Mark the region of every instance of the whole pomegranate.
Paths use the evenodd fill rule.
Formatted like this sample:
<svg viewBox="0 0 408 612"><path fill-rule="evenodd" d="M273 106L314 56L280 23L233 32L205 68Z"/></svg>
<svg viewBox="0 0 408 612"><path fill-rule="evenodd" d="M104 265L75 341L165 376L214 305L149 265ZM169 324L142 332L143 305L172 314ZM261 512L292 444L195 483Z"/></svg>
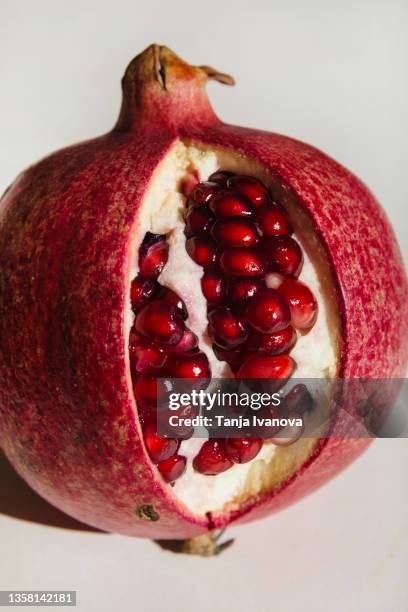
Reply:
<svg viewBox="0 0 408 612"><path fill-rule="evenodd" d="M203 88L209 78L232 85L232 78L207 66L191 67L164 46L152 45L130 63L123 79L123 103L115 129L102 137L58 151L22 173L2 198L0 224L0 443L18 473L44 498L73 517L102 529L140 537L168 539L194 538L230 524L253 520L289 505L325 482L359 456L370 439L343 439L336 414L332 415L330 436L310 438L195 439L187 425L181 440L159 437L156 426L157 377L200 378L241 376L248 378L328 378L396 378L404 375L407 357L407 283L398 247L387 219L373 196L356 177L317 149L284 136L225 124L215 116ZM298 407L302 390L296 389L289 400ZM307 397L308 414L317 409ZM184 413L194 417L191 406Z"/></svg>

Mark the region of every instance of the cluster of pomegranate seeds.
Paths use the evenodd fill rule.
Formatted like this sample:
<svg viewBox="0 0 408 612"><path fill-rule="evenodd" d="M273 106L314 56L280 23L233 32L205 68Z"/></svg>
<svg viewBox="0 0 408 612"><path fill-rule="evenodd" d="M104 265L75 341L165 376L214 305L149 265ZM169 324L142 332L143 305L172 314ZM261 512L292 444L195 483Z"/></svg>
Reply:
<svg viewBox="0 0 408 612"><path fill-rule="evenodd" d="M197 337L185 324L188 314L186 306L178 294L171 289L160 285L158 278L168 260L168 247L165 236L147 232L139 251L139 275L133 279L131 287L131 302L135 317L129 340L129 350L134 393L138 406L146 450L165 481L171 484L183 474L186 468L186 458L178 453L181 440L161 437L157 433L157 420L156 415L158 396L157 378L168 376L174 378L211 378L211 372L208 360L205 354L199 350ZM187 439L193 434L193 427L180 430L180 438ZM194 416L185 409L185 417Z"/></svg>
<svg viewBox="0 0 408 612"><path fill-rule="evenodd" d="M305 333L312 328L317 318L317 301L308 287L298 280L303 264L303 254L299 243L292 237L293 229L288 213L278 202L274 201L266 186L254 177L237 175L231 172L217 171L205 182L199 183L188 193L185 220L186 249L191 258L204 269L200 287L207 302L208 332L213 341L213 349L217 359L227 362L239 378L288 378L293 374L296 364L289 354L297 339L297 330ZM226 440L211 439L204 443L193 462L194 469L202 474L213 475L229 469L235 463L244 463L253 459L262 448L263 441L255 438L235 438ZM299 404L295 392L289 404Z"/></svg>
<svg viewBox="0 0 408 612"><path fill-rule="evenodd" d="M297 365L289 354L297 339L297 329L305 333L315 324L317 316L317 302L309 288L297 279L303 266L303 254L300 246L292 236L293 228L286 210L272 198L267 188L256 178L218 171L205 182L200 184L196 178L183 187L187 198L185 221L186 249L190 257L204 269L200 287L207 302L208 332L213 341L214 354L219 360L227 362L239 378L289 379ZM199 350L197 337L186 325L188 314L186 306L175 290L160 285L158 278L168 260L168 245L165 236L147 232L139 251L139 274L131 284L131 300L135 318L130 337L129 348L134 392L138 405L146 449L166 483L172 483L186 471L186 457L179 454L180 440L192 437L193 427L185 426L178 440L158 436L156 412L158 400L157 379L163 377L194 379L211 378L211 372L207 356ZM193 468L203 475L216 475L229 469L236 463L246 463L255 458L262 449L263 440L258 438L207 439L193 460ZM304 385L297 385L285 399L285 409L299 412L312 409L313 400ZM183 417L196 417L196 410L188 406L183 409Z"/></svg>

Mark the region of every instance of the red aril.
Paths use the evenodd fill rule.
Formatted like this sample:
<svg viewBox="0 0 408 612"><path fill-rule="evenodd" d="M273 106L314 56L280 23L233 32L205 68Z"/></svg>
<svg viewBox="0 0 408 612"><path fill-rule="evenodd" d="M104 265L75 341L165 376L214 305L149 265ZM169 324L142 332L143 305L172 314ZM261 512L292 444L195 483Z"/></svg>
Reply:
<svg viewBox="0 0 408 612"><path fill-rule="evenodd" d="M245 247L255 245L259 240L259 234L254 223L243 217L230 217L232 218L220 219L215 222L211 229L212 236L221 248L229 247Z"/></svg>
<svg viewBox="0 0 408 612"><path fill-rule="evenodd" d="M146 339L141 337L134 333L130 333L129 349L132 369L136 372L143 372L157 368L160 368L164 363L166 355L164 350L159 346Z"/></svg>
<svg viewBox="0 0 408 612"><path fill-rule="evenodd" d="M181 353L172 355L166 367L166 370L169 377L174 378L186 378L190 379L199 378L211 378L211 372L207 356L202 352L195 353Z"/></svg>
<svg viewBox="0 0 408 612"><path fill-rule="evenodd" d="M178 343L183 335L184 328L184 324L182 319L178 313L176 307L163 300L156 299L146 304L136 315L134 327L137 332L144 336L146 336L157 342L170 345Z"/></svg>
<svg viewBox="0 0 408 612"><path fill-rule="evenodd" d="M277 290L271 289L264 289L260 291L249 301L246 312L246 317L249 324L257 331L265 333L273 333L281 330L288 326L290 322L290 312L285 300Z"/></svg>
<svg viewBox="0 0 408 612"><path fill-rule="evenodd" d="M239 369L247 354L238 349L227 349L219 346L215 341L213 345L213 350L216 357L219 361L224 361L228 363L232 371L234 372Z"/></svg>
<svg viewBox="0 0 408 612"><path fill-rule="evenodd" d="M237 373L237 377L245 379L258 378L290 378L295 368L295 363L293 359L287 355L282 354L282 355L271 356L267 355L260 355L253 353L247 356Z"/></svg>
<svg viewBox="0 0 408 612"><path fill-rule="evenodd" d="M210 306L215 306L221 303L225 297L226 293L226 282L224 277L218 272L211 272L211 271L204 274L201 279L201 288L204 296Z"/></svg>
<svg viewBox="0 0 408 612"><path fill-rule="evenodd" d="M264 236L274 236L291 234L293 230L286 212L281 206L274 202L273 202L262 205L257 211L256 221L261 231Z"/></svg>
<svg viewBox="0 0 408 612"><path fill-rule="evenodd" d="M215 182L208 181L199 184L191 192L187 201L187 205L197 203L201 204L207 202L219 191L219 185Z"/></svg>
<svg viewBox="0 0 408 612"><path fill-rule="evenodd" d="M210 439L203 444L199 452L195 457L193 461L193 466L196 471L206 475L215 475L223 472L232 467L233 463L226 453L223 443L219 440L214 439Z"/></svg>
<svg viewBox="0 0 408 612"><path fill-rule="evenodd" d="M143 433L144 440L147 450L153 462L158 463L169 458L171 456L177 451L179 444L178 440L158 436L156 429L156 424L150 423L145 426Z"/></svg>
<svg viewBox="0 0 408 612"><path fill-rule="evenodd" d="M264 275L267 269L267 263L265 257L260 250L253 247L246 248L242 246L241 248L227 249L222 252L220 260L221 267L225 274L233 276L249 276L260 277Z"/></svg>
<svg viewBox="0 0 408 612"><path fill-rule="evenodd" d="M231 304L249 301L247 300L253 297L259 290L265 288L265 284L263 280L251 277L245 277L243 278L232 278L229 284L228 295L228 300Z"/></svg>
<svg viewBox="0 0 408 612"><path fill-rule="evenodd" d="M298 280L287 278L283 282L279 287L279 291L284 297L289 305L291 317L292 325L300 330L306 330L311 328L316 321L318 313L318 304L313 294L307 286Z"/></svg>
<svg viewBox="0 0 408 612"><path fill-rule="evenodd" d="M224 441L224 446L227 456L235 463L246 463L254 459L258 454L262 448L263 444L263 440L258 438L229 438Z"/></svg>
<svg viewBox="0 0 408 612"><path fill-rule="evenodd" d="M160 462L157 466L158 469L165 482L172 483L183 475L186 469L186 457L179 455L173 455L167 459Z"/></svg>
<svg viewBox="0 0 408 612"><path fill-rule="evenodd" d="M216 171L210 175L208 180L211 181L218 183L221 185L226 185L227 181L230 177L234 176L234 173L229 171Z"/></svg>
<svg viewBox="0 0 408 612"><path fill-rule="evenodd" d="M232 348L237 346L245 341L247 337L247 332L238 318L234 314L230 308L226 307L220 307L211 311L208 316L210 333L214 338L217 345L226 348Z"/></svg>
<svg viewBox="0 0 408 612"><path fill-rule="evenodd" d="M185 234L188 238L198 234L207 232L211 229L212 223L214 219L213 215L208 207L202 204L195 204L187 208L185 219Z"/></svg>
<svg viewBox="0 0 408 612"><path fill-rule="evenodd" d="M177 344L171 346L167 345L165 349L167 353L176 353L196 351L198 347L198 339L196 335L189 329L185 329L182 336L180 340Z"/></svg>
<svg viewBox="0 0 408 612"><path fill-rule="evenodd" d="M183 300L179 297L177 293L171 289L167 287L161 287L158 292L157 297L171 304L175 307L177 312L184 320L187 319L188 315L187 309L185 304Z"/></svg>
<svg viewBox="0 0 408 612"><path fill-rule="evenodd" d="M168 258L168 244L163 236L150 233L147 233L139 251L139 272L141 276L155 278L159 276Z"/></svg>
<svg viewBox="0 0 408 612"><path fill-rule="evenodd" d="M251 351L258 352L270 355L284 353L288 353L292 349L296 342L297 336L295 331L291 325L288 326L279 331L270 334L266 333L254 332L250 335L250 338L246 345L246 348Z"/></svg>
<svg viewBox="0 0 408 612"><path fill-rule="evenodd" d="M234 191L243 195L257 207L259 207L269 201L270 197L267 188L258 180L250 176L233 176L227 180L227 186Z"/></svg>
<svg viewBox="0 0 408 612"><path fill-rule="evenodd" d="M230 192L225 190L222 190L211 199L209 204L210 208L215 215L215 216L220 218L241 216L242 217L253 217L255 213L255 208L253 204L243 196L237 193Z"/></svg>
<svg viewBox="0 0 408 612"><path fill-rule="evenodd" d="M299 244L290 236L275 236L266 239L263 243L265 247L268 256L269 268L272 271L285 275L298 277L302 268L303 262L303 254Z"/></svg>
<svg viewBox="0 0 408 612"><path fill-rule="evenodd" d="M158 287L157 282L149 278L144 278L139 276L133 279L131 286L131 301L133 310L135 311L152 298L157 290Z"/></svg>
<svg viewBox="0 0 408 612"><path fill-rule="evenodd" d="M187 252L194 261L205 269L212 268L216 264L218 256L217 245L211 238L204 235L200 235L187 239L186 246Z"/></svg>

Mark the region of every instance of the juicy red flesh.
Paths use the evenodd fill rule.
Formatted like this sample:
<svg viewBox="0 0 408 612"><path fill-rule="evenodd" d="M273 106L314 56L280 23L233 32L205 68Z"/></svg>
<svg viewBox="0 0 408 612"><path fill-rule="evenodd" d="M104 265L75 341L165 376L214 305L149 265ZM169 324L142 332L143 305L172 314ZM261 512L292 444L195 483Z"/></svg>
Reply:
<svg viewBox="0 0 408 612"><path fill-rule="evenodd" d="M182 476L186 469L186 457L179 455L173 455L167 459L160 462L157 466L160 473L163 478L168 484L173 482Z"/></svg>
<svg viewBox="0 0 408 612"><path fill-rule="evenodd" d="M298 243L292 238L292 237L285 235L287 236L276 236L265 239L265 245L269 264L272 271L288 276L298 277L300 273L303 263L303 253Z"/></svg>
<svg viewBox="0 0 408 612"><path fill-rule="evenodd" d="M264 237L282 235L287 235L291 234L293 230L286 212L280 205L274 202L273 202L262 205L257 211L256 221Z"/></svg>
<svg viewBox="0 0 408 612"><path fill-rule="evenodd" d="M240 194L222 190L215 194L213 198L210 198L209 204L210 210L214 213L216 217L225 218L236 216L247 217L253 217L256 210L254 205L246 198Z"/></svg>
<svg viewBox="0 0 408 612"><path fill-rule="evenodd" d="M272 356L249 353L237 373L237 377L242 378L254 379L269 378L290 378L295 368L295 363L291 357L285 354Z"/></svg>
<svg viewBox="0 0 408 612"><path fill-rule="evenodd" d="M290 324L290 310L284 298L278 290L266 288L260 291L249 301L246 311L246 318L250 326L257 331L270 334L282 330Z"/></svg>
<svg viewBox="0 0 408 612"><path fill-rule="evenodd" d="M213 224L211 232L213 239L222 247L229 247L252 246L258 242L260 237L255 224L249 220L242 217L232 217L228 219L219 219Z"/></svg>
<svg viewBox="0 0 408 612"><path fill-rule="evenodd" d="M228 299L232 304L240 303L241 302L245 302L251 298L261 289L265 287L263 280L257 278L245 277L243 278L237 278L231 279L229 284Z"/></svg>
<svg viewBox="0 0 408 612"><path fill-rule="evenodd" d="M270 200L270 196L268 190L261 182L253 177L247 176L233 176L227 179L227 187L239 193L244 196L249 200L257 207L259 207Z"/></svg>
<svg viewBox="0 0 408 612"><path fill-rule="evenodd" d="M233 462L228 456L226 452L222 441L215 439L210 439L203 444L193 461L193 466L196 471L206 475L215 475L225 471L232 467Z"/></svg>
<svg viewBox="0 0 408 612"><path fill-rule="evenodd" d="M303 254L300 246L291 236L293 229L289 216L284 208L273 200L267 188L258 179L218 170L205 183L198 183L195 174L182 183L181 188L187 198L185 221L186 249L191 258L202 267L201 290L207 302L208 330L215 356L228 364L237 377L246 378L288 379L293 374L296 364L289 354L297 339L296 329L306 331L312 327L317 318L317 303L311 291L297 279L303 265ZM161 401L157 379L163 377L196 379L200 389L211 379L211 369L206 354L200 350L197 337L187 326L189 313L186 305L176 290L161 286L157 280L167 261L168 251L166 236L148 233L139 250L139 274L131 284L131 300L135 318L129 341L130 363L135 397L137 401L146 449L165 482L172 483L186 471L187 458L179 453L181 440L186 440L193 435L194 429L190 424L177 429L177 439L160 437L157 433L157 403ZM208 439L193 460L193 468L202 474L215 475L229 469L236 463L245 463L256 458L264 442L257 438L233 438L225 440ZM313 399L304 385L297 385L285 396L285 409L296 413L313 409ZM180 416L190 418L198 415L196 407L184 406ZM270 280L275 274L279 282L271 288Z"/></svg>
<svg viewBox="0 0 408 612"><path fill-rule="evenodd" d="M144 306L138 313L135 320L135 331L149 338L153 341L171 345L179 342L183 334L183 330L184 326L182 317L179 315L175 306L163 300L155 299Z"/></svg>
<svg viewBox="0 0 408 612"><path fill-rule="evenodd" d="M168 245L163 236L154 234L148 232L139 251L139 267L140 275L146 277L157 278L163 269L168 257Z"/></svg>
<svg viewBox="0 0 408 612"><path fill-rule="evenodd" d="M211 228L214 217L209 209L198 204L194 204L188 208L185 219L185 234L187 237L191 237L199 233L206 232Z"/></svg>
<svg viewBox="0 0 408 612"><path fill-rule="evenodd" d="M247 332L239 319L234 314L230 308L226 307L220 307L211 311L208 316L209 324L209 330L211 335L219 346L226 348L231 348L243 343L247 337Z"/></svg>
<svg viewBox="0 0 408 612"><path fill-rule="evenodd" d="M216 272L206 272L201 279L201 287L203 294L207 301L209 305L214 306L220 304L223 299L225 298L227 286L226 279L220 274Z"/></svg>
<svg viewBox="0 0 408 612"><path fill-rule="evenodd" d="M144 439L147 450L153 462L158 463L169 458L176 453L179 443L176 439L159 437L156 431L156 427L153 423L149 423L146 427L144 433Z"/></svg>
<svg viewBox="0 0 408 612"><path fill-rule="evenodd" d="M257 332L255 331L250 335L250 339L247 344L247 348L251 351L258 352L270 355L285 353L287 353L292 349L296 342L297 338L296 332L291 325L289 325L281 330L270 334Z"/></svg>
<svg viewBox="0 0 408 612"><path fill-rule="evenodd" d="M229 458L235 463L247 463L256 457L260 451L263 445L263 440L258 438L229 438L224 441L224 448Z"/></svg>
<svg viewBox="0 0 408 612"><path fill-rule="evenodd" d="M131 287L131 301L133 310L136 311L144 304L148 301L153 297L157 290L157 283L152 279L148 278L144 278L140 276L135 278L132 282Z"/></svg>
<svg viewBox="0 0 408 612"><path fill-rule="evenodd" d="M200 235L198 236L194 236L187 240L186 245L187 252L196 263L206 269L214 267L217 260L218 252L216 243L211 238L204 235Z"/></svg>
<svg viewBox="0 0 408 612"><path fill-rule="evenodd" d="M294 327L300 330L308 330L315 324L318 312L318 305L316 299L310 289L304 283L292 278L286 278L280 286L279 289L285 298L290 308L292 323Z"/></svg>
<svg viewBox="0 0 408 612"><path fill-rule="evenodd" d="M267 270L267 263L266 258L260 249L252 247L247 248L243 247L236 248L229 248L223 251L220 260L220 264L223 271L226 275L239 276L262 277Z"/></svg>

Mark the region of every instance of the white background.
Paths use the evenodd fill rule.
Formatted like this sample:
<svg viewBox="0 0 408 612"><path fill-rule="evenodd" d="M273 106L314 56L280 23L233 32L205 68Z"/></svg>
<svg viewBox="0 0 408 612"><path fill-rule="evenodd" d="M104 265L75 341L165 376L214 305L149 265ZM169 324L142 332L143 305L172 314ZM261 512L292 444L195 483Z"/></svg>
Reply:
<svg viewBox="0 0 408 612"><path fill-rule="evenodd" d="M192 63L212 65L235 76L238 84L233 90L213 83L209 91L219 116L231 122L290 134L322 148L357 173L377 195L391 218L406 257L408 248L408 146L408 92L406 82L408 47L408 4L405 0L307 1L195 2L77 1L1 1L0 25L0 135L0 186L2 191L22 168L50 151L108 130L114 124L120 100L119 80L128 61L152 41L166 44ZM77 589L80 611L126 611L277 610L281 612L405 612L408 608L407 568L408 564L408 441L377 441L368 452L340 477L298 505L260 522L229 530L237 539L234 547L216 559L187 558L164 552L151 542L86 531L41 501L0 460L0 589Z"/></svg>

